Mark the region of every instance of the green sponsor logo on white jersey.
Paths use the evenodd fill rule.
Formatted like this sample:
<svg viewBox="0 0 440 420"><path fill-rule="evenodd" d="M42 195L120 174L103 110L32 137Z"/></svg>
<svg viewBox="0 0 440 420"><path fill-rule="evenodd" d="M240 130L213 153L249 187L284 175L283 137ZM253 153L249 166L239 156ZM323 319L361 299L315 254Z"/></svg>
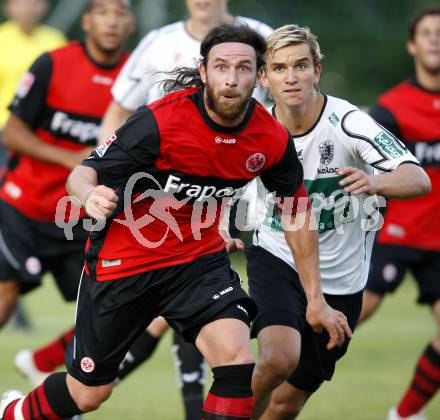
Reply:
<svg viewBox="0 0 440 420"><path fill-rule="evenodd" d="M404 155L404 151L394 138L388 133L383 131L377 135L374 139L375 144L380 147L381 150L387 155L392 158L397 158Z"/></svg>
<svg viewBox="0 0 440 420"><path fill-rule="evenodd" d="M328 118L331 123L335 126L339 123L340 120L335 113L332 113Z"/></svg>
<svg viewBox="0 0 440 420"><path fill-rule="evenodd" d="M338 182L344 177L339 176L335 177L329 177L312 180L303 180L309 196L313 212L317 221L318 229L318 233L323 233L327 231L337 229L344 224L353 222L355 213L350 195L344 192ZM281 211L275 204L264 221L264 224L274 230L283 231L281 220Z"/></svg>

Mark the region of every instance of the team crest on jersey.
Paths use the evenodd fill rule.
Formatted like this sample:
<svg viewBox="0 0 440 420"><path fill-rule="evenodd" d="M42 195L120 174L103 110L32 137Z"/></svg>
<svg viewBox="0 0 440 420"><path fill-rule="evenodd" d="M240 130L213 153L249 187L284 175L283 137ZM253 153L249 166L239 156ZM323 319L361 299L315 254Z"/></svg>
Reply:
<svg viewBox="0 0 440 420"><path fill-rule="evenodd" d="M108 137L106 141L102 144L98 146L95 150L96 154L100 157L103 157L105 153L110 146L117 138L116 134L114 133L109 137Z"/></svg>
<svg viewBox="0 0 440 420"><path fill-rule="evenodd" d="M332 162L334 158L335 148L334 143L330 140L325 140L319 144L320 162L324 165L328 165Z"/></svg>
<svg viewBox="0 0 440 420"><path fill-rule="evenodd" d="M19 84L16 92L16 96L19 98L23 98L27 95L33 84L35 80L35 76L31 73L27 72L22 78Z"/></svg>
<svg viewBox="0 0 440 420"><path fill-rule="evenodd" d="M258 171L264 166L266 159L265 155L261 153L255 153L248 157L246 161L246 168L249 172L253 173Z"/></svg>
<svg viewBox="0 0 440 420"><path fill-rule="evenodd" d="M81 368L84 372L89 373L93 372L95 368L95 364L93 360L89 357L83 357L81 360Z"/></svg>

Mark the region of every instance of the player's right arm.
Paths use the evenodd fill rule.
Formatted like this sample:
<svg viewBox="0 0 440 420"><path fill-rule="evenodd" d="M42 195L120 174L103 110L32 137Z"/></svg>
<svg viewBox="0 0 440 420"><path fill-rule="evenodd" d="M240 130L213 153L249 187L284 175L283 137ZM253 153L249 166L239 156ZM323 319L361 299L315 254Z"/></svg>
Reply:
<svg viewBox="0 0 440 420"><path fill-rule="evenodd" d="M146 171L151 167L160 153L159 136L156 123L152 112L146 107L142 107L128 119L126 123L102 144L98 146L92 154L72 171L68 178L66 187L69 195L76 197L89 216L99 220L109 217L115 209L118 203L118 196L115 191L124 188L130 177L138 172Z"/></svg>
<svg viewBox="0 0 440 420"><path fill-rule="evenodd" d="M102 144L108 137L113 132L120 127L133 113L137 108L148 103L149 99L149 92L152 87L152 79L151 74L154 70L152 59L153 54L152 47L157 37L158 32L155 29L146 35L127 60L112 87L112 92L113 100L107 109L102 122L98 144Z"/></svg>
<svg viewBox="0 0 440 420"><path fill-rule="evenodd" d="M11 115L7 121L3 131L3 140L6 147L11 150L20 154L29 156L34 159L60 165L71 169L91 153L92 148L87 148L75 153L41 141L35 134L33 130L37 128L38 124L43 116L47 94L52 73L52 61L49 54L44 54L37 59L23 78L18 87L15 98L10 106Z"/></svg>
<svg viewBox="0 0 440 420"><path fill-rule="evenodd" d="M95 169L82 165L78 165L69 176L67 184L67 190L70 195L79 199L81 205L86 211L89 216L97 220L106 219L116 208L118 201L118 197L112 188L110 188L103 185L98 185L98 176Z"/></svg>

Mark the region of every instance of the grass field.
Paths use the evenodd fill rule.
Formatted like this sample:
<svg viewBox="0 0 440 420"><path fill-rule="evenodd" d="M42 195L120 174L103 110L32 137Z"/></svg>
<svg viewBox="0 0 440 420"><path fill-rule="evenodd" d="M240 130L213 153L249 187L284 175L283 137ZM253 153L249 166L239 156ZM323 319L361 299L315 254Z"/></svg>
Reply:
<svg viewBox="0 0 440 420"><path fill-rule="evenodd" d="M428 308L414 305L416 291L413 282L409 278L395 296L389 298L376 316L356 332L348 354L339 364L334 380L324 385L310 401L300 417L304 420L385 420L388 409L397 402L411 377L416 358L434 333L434 326ZM105 403L98 412L87 415L87 419L117 420L124 419L178 420L183 418L180 397L177 391L173 361L170 349L170 335L166 334L152 359L123 383L116 388L110 400ZM12 367L12 361L17 350L44 344L73 323L74 307L63 304L49 277L45 285L24 300L34 326L32 333L18 332L9 327L0 333L0 391L11 388L29 391L29 386ZM430 420L440 419L440 398L436 397L429 405L426 412ZM237 268L243 272L243 262L239 257L234 260Z"/></svg>

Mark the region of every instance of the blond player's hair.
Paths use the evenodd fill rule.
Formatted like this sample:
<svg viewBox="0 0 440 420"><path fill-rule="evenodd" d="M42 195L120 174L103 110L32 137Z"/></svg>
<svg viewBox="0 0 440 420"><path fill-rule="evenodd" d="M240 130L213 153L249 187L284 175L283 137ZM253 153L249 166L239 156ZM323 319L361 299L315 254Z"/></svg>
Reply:
<svg viewBox="0 0 440 420"><path fill-rule="evenodd" d="M313 63L315 67L320 63L324 56L321 52L319 44L317 40L317 36L312 33L308 27L294 24L288 24L277 29L267 38L267 44L265 56L267 62L277 50L292 45L306 44L309 46L313 59Z"/></svg>

